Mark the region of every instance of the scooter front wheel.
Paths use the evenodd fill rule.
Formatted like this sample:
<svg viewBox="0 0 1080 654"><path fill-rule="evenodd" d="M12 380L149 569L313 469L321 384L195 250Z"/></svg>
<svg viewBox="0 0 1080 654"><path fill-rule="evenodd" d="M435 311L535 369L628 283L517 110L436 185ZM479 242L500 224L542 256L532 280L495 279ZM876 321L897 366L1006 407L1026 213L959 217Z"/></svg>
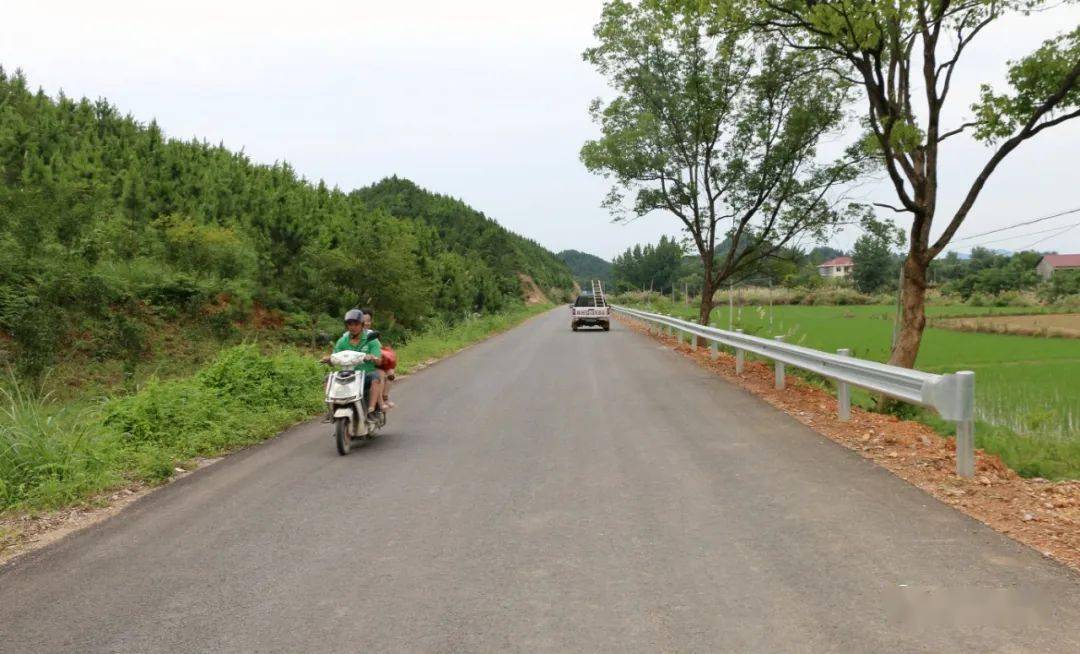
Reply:
<svg viewBox="0 0 1080 654"><path fill-rule="evenodd" d="M335 439L338 453L343 456L349 454L351 447L352 435L348 418L339 418L335 420Z"/></svg>

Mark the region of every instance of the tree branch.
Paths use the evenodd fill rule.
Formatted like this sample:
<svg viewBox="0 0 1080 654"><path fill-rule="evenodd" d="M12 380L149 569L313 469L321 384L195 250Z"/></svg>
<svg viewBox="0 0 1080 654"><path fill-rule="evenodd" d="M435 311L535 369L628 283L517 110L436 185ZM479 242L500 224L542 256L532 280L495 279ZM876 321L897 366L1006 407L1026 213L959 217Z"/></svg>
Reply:
<svg viewBox="0 0 1080 654"><path fill-rule="evenodd" d="M1045 129L1080 116L1080 108L1043 123L1038 122L1061 102L1080 79L1080 60L1066 75L1056 91L1039 106L1018 133L1003 143L987 162L971 186L963 202L944 231L927 253L931 259L943 250L965 219L988 179L1006 155L1025 141Z"/></svg>
<svg viewBox="0 0 1080 654"><path fill-rule="evenodd" d="M972 127L978 124L975 122L968 122L963 124L957 128L943 134L938 137L937 142L939 143L950 137L960 133L969 127Z"/></svg>
<svg viewBox="0 0 1080 654"><path fill-rule="evenodd" d="M884 203L878 203L874 202L876 203L872 203L872 206L886 208L898 213L910 213L913 212L909 209L896 207L892 205Z"/></svg>

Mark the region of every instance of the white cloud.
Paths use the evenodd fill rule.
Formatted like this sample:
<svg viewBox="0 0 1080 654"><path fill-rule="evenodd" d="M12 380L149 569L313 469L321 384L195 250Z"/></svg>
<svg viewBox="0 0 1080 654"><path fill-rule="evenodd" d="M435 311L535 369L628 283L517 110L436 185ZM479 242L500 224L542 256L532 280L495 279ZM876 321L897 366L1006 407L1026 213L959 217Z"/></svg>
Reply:
<svg viewBox="0 0 1080 654"><path fill-rule="evenodd" d="M433 190L459 197L506 225L554 249L577 248L610 257L631 244L677 231L673 222L660 215L617 227L598 206L607 188L604 181L587 173L576 158L581 144L596 132L585 112L590 99L607 91L603 81L580 59L603 3L599 0L561 0L530 4L488 0L461 2L212 2L198 0L182 3L110 2L35 2L6 7L0 29L0 65L23 68L33 84L75 96L104 97L141 120L156 118L172 137L199 137L245 151L257 161L289 160L301 174L349 189L397 172ZM1074 123L1017 150L996 174L964 231L973 234L1022 218L1080 205L1075 186L1080 123ZM963 69L953 106L964 110L977 88L972 80L1001 79L1006 59L1023 55L1044 38L1080 20L1080 9L1067 8L1046 16L1009 20L978 41ZM959 191L988 153L983 147L958 141L944 151L943 205L956 205ZM1080 252L1079 228L1057 246Z"/></svg>

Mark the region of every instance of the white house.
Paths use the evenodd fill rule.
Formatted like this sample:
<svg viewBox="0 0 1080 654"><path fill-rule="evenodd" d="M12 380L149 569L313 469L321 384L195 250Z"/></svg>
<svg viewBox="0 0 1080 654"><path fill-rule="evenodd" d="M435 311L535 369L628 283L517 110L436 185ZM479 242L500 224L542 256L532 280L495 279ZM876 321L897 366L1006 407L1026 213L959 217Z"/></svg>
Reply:
<svg viewBox="0 0 1080 654"><path fill-rule="evenodd" d="M1037 265L1036 269L1044 281L1049 280L1056 270L1080 269L1080 254L1048 254L1043 257Z"/></svg>
<svg viewBox="0 0 1080 654"><path fill-rule="evenodd" d="M842 256L824 262L818 266L819 273L822 277L831 278L847 278L851 276L853 271L854 265L852 259L846 256Z"/></svg>

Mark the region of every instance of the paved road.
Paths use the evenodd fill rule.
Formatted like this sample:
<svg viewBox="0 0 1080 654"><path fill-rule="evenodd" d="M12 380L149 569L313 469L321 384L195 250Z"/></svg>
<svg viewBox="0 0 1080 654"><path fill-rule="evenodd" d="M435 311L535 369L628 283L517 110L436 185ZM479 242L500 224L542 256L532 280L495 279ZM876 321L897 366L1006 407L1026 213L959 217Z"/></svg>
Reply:
<svg viewBox="0 0 1080 654"><path fill-rule="evenodd" d="M698 651L715 652L1080 651L1080 583L1077 576L987 529L619 324L609 333L571 333L561 309L449 359L401 384L389 434L345 458L336 455L326 425L307 424L149 495L119 516L0 569L0 652Z"/></svg>

